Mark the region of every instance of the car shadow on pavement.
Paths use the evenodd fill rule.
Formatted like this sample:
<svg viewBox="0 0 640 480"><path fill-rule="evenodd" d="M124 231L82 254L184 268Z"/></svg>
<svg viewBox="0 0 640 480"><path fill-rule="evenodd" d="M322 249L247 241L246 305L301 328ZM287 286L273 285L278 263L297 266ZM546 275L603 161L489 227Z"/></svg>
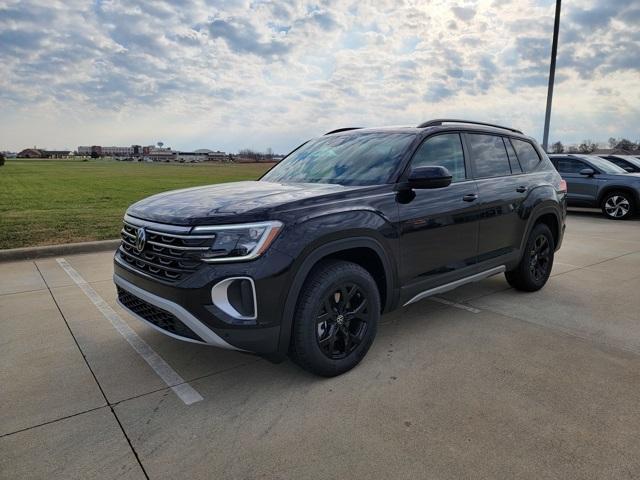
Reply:
<svg viewBox="0 0 640 480"><path fill-rule="evenodd" d="M569 207L568 210L568 214L569 218L573 216L574 217L589 218L600 219L610 221L614 221L609 219L605 217L600 209ZM619 221L625 223L629 222L634 223L640 222L640 214L636 213L637 214L629 219Z"/></svg>

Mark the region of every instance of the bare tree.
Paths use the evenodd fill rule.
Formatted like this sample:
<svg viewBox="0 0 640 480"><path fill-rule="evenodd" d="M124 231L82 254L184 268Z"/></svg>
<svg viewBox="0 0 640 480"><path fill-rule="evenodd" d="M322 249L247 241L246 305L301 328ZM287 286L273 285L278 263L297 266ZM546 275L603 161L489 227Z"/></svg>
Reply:
<svg viewBox="0 0 640 480"><path fill-rule="evenodd" d="M640 148L640 141L636 142L635 143L625 138L617 138L611 137L608 141L609 147L612 149L619 149L627 151L632 151Z"/></svg>
<svg viewBox="0 0 640 480"><path fill-rule="evenodd" d="M621 138L617 143L614 148L619 149L621 149L627 151L632 151L637 149L638 145L635 143L625 138Z"/></svg>
<svg viewBox="0 0 640 480"><path fill-rule="evenodd" d="M581 153L589 154L594 152L598 147L598 144L593 142L592 141L587 139L588 140L583 140L583 141L578 147L578 151Z"/></svg>
<svg viewBox="0 0 640 480"><path fill-rule="evenodd" d="M552 144L552 153L563 153L565 149L564 146L561 141L558 141Z"/></svg>
<svg viewBox="0 0 640 480"><path fill-rule="evenodd" d="M256 162L272 161L274 154L271 148L269 148L266 153L256 151L249 149L243 149L238 152L238 156L250 159Z"/></svg>

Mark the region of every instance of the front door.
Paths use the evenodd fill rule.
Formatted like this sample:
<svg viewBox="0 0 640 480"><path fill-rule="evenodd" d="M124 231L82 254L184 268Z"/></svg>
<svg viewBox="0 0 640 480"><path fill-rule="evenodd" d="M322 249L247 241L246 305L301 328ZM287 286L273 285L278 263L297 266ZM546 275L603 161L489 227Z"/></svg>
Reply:
<svg viewBox="0 0 640 480"><path fill-rule="evenodd" d="M588 168L595 170L592 166L579 159L570 157L560 157L556 159L556 168L563 178L567 183L567 201L573 204L578 204L589 205L594 203L596 199L598 186L596 178L580 174L581 170Z"/></svg>
<svg viewBox="0 0 640 480"><path fill-rule="evenodd" d="M452 175L452 182L448 187L429 189L415 189L410 192L403 192L398 195L400 222L400 231L401 261L400 270L401 282L405 287L402 295L411 296L417 292L465 276L465 270L473 267L476 261L476 254L478 239L478 220L476 202L478 194L476 184L467 173L464 151L459 133L442 133L428 138L423 142L414 155L409 169L424 166L445 166Z"/></svg>

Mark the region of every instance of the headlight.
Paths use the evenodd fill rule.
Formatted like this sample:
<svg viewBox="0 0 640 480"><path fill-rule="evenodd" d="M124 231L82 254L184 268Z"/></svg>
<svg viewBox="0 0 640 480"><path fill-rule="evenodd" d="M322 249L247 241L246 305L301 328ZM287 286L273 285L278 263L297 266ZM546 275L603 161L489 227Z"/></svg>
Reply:
<svg viewBox="0 0 640 480"><path fill-rule="evenodd" d="M270 245L275 239L283 226L282 222L274 221L258 223L216 226L198 226L193 229L193 234L213 233L215 237L212 245L209 250L202 252L202 260L206 262L223 262L249 260L259 257Z"/></svg>

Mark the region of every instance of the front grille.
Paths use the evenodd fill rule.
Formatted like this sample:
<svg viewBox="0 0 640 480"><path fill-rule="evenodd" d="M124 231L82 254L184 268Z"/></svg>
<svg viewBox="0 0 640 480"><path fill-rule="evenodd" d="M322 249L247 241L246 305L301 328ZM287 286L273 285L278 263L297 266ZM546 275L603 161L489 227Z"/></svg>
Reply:
<svg viewBox="0 0 640 480"><path fill-rule="evenodd" d="M174 315L143 300L118 286L117 291L119 301L130 310L144 319L162 329L175 335L188 338L199 341L203 340Z"/></svg>
<svg viewBox="0 0 640 480"><path fill-rule="evenodd" d="M213 242L215 235L200 235L178 234L161 231L158 227L150 228L145 227L146 243L141 252L136 248L136 238L140 227L125 221L121 233L122 241L119 251L123 260L131 266L161 280L172 283L177 282L197 269L201 263L200 258L201 252L208 250Z"/></svg>

